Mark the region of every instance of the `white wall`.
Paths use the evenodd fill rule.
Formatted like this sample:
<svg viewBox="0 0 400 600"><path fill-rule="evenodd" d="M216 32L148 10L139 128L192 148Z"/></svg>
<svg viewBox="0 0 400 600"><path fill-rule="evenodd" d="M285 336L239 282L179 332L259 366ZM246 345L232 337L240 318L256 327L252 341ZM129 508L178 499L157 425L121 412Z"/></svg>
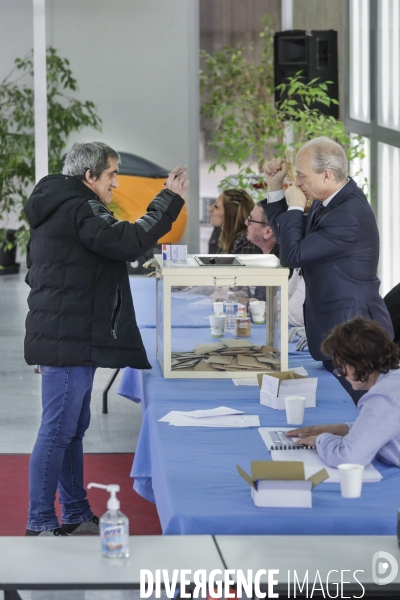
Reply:
<svg viewBox="0 0 400 600"><path fill-rule="evenodd" d="M79 84L79 98L96 102L103 124L103 133L87 131L70 140L99 139L122 151L132 152L170 169L179 164L187 164L191 183L188 201L189 221L183 243L188 243L190 251L197 251L199 240L198 204L199 172L198 162L199 109L198 86L198 0L57 0L46 0L47 45L53 45L61 54L70 60L72 71ZM9 72L15 57L24 55L32 46L32 0L0 0L0 80Z"/></svg>

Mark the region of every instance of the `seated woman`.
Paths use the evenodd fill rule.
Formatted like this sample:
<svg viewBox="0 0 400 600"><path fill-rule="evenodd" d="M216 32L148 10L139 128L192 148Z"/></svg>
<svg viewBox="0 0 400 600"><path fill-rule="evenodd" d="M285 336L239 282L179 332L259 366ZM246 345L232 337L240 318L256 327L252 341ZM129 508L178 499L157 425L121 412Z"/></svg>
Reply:
<svg viewBox="0 0 400 600"><path fill-rule="evenodd" d="M367 390L357 404L359 415L353 424L332 424L306 427L289 431L286 435L301 438L297 444L315 445L318 453L328 466L336 467L342 463L354 463L366 465L375 457L400 468L400 348L390 338L380 325L373 321L362 318L356 318L336 327L320 346L324 354L332 357L337 373L345 377L355 390Z"/></svg>
<svg viewBox="0 0 400 600"><path fill-rule="evenodd" d="M210 208L210 223L215 227L222 227L219 243L219 248L218 253L227 254L262 254L262 250L250 242L247 238L247 228L244 222L250 214L255 205L252 199L244 190L238 189L228 189L221 194Z"/></svg>

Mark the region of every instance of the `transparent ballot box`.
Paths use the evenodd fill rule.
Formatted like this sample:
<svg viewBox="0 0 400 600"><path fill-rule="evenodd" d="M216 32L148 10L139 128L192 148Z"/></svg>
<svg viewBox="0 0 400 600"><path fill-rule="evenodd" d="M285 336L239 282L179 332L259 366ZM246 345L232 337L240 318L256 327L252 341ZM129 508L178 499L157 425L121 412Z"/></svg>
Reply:
<svg viewBox="0 0 400 600"><path fill-rule="evenodd" d="M165 378L247 378L261 372L288 370L288 282L289 270L280 266L279 261L274 255L189 255L184 263L163 260L161 255L156 255L157 299L157 357Z"/></svg>

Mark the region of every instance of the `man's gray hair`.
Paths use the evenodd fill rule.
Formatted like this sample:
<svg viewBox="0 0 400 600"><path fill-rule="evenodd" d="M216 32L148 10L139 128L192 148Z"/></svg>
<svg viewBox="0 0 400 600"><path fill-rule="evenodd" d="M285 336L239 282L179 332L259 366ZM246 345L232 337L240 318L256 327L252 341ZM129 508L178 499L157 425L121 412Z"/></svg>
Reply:
<svg viewBox="0 0 400 600"><path fill-rule="evenodd" d="M336 142L326 137L322 136L313 139L305 143L300 150L307 149L311 149L311 165L315 173L322 173L326 168L334 173L335 181L340 182L347 178L348 174L348 160L345 152L342 146Z"/></svg>
<svg viewBox="0 0 400 600"><path fill-rule="evenodd" d="M101 176L102 172L109 167L109 160L115 160L120 163L120 157L118 153L106 144L94 141L92 142L76 143L65 158L62 174L77 177L81 180L85 180L85 175L88 169L92 176L97 179Z"/></svg>

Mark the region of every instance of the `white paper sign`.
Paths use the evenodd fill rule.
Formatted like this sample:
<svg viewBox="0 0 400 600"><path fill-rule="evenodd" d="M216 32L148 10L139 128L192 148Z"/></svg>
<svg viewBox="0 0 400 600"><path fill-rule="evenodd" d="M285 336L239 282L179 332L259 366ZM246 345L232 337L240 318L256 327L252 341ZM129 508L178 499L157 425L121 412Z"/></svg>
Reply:
<svg viewBox="0 0 400 600"><path fill-rule="evenodd" d="M276 396L278 395L279 383L279 379L271 376L263 375L262 384L262 391L274 395L272 396Z"/></svg>

